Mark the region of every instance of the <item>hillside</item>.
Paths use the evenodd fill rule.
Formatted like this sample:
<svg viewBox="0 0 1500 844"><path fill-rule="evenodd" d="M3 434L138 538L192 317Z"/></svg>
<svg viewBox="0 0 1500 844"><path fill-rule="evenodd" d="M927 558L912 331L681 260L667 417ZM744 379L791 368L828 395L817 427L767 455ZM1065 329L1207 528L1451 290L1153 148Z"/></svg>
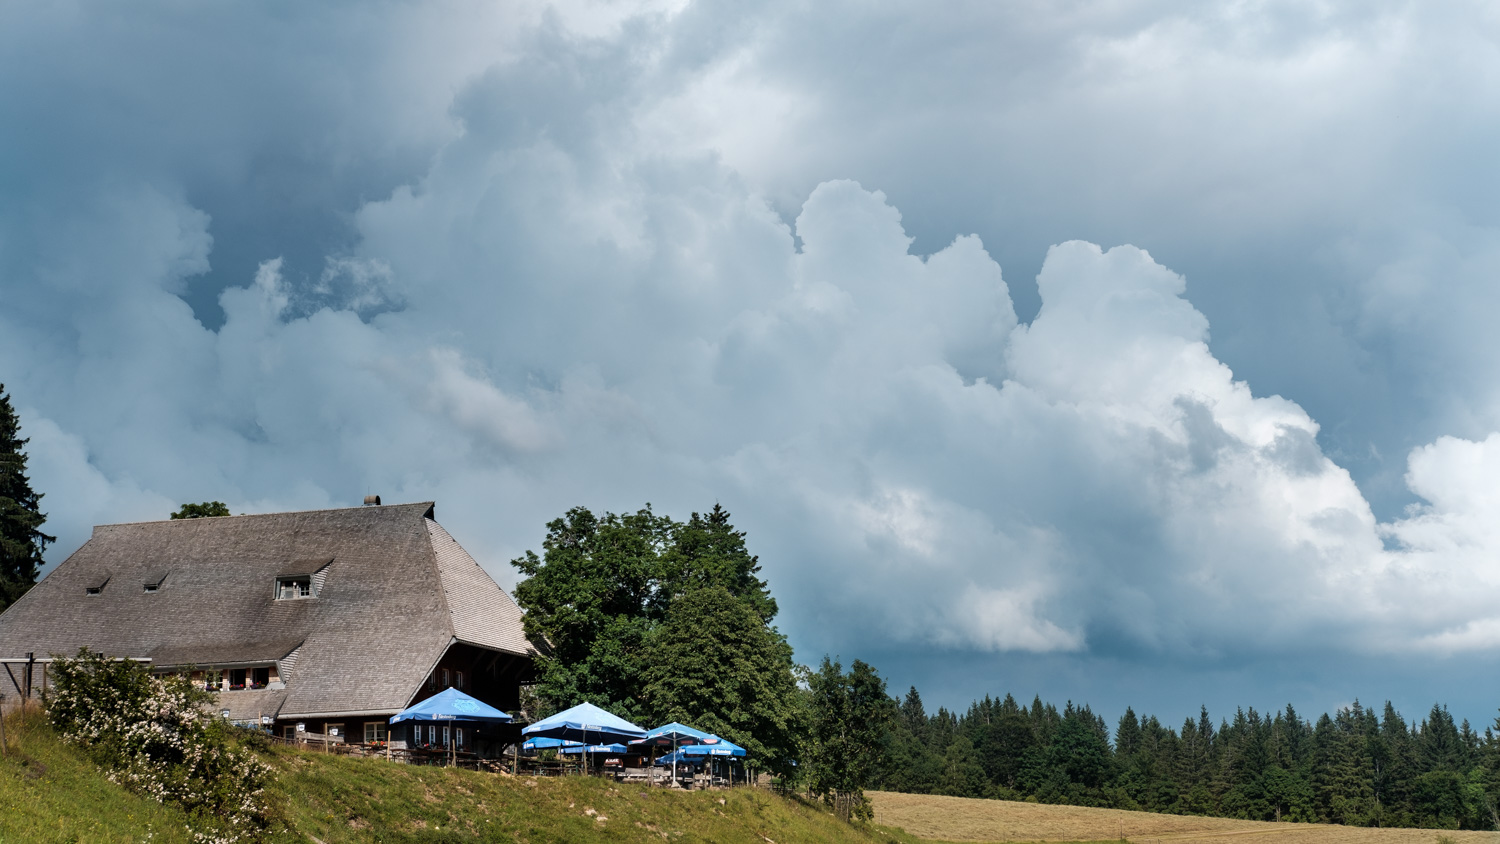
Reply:
<svg viewBox="0 0 1500 844"><path fill-rule="evenodd" d="M189 844L191 836L184 831L184 814L136 796L110 782L74 748L62 744L37 716L25 717L5 717L6 752L0 759L0 844L28 842L84 842L106 844L149 841L153 844Z"/></svg>
<svg viewBox="0 0 1500 844"><path fill-rule="evenodd" d="M1500 832L1456 831L1421 829L1375 829L1323 824L1274 823L980 799L872 792L876 823L898 827L924 840L941 839L957 842L1116 840L1122 837L1138 844L1167 841L1176 844L1343 844L1366 842L1373 844L1495 844L1500 841Z"/></svg>
<svg viewBox="0 0 1500 844"><path fill-rule="evenodd" d="M865 831L848 825L819 810L755 789L690 793L621 785L590 777L531 778L389 764L378 760L347 759L283 750L274 755L282 773L277 784L292 827L328 844L347 842L521 841L540 842L595 840L629 842L671 841L764 842L915 842L912 838L896 831Z"/></svg>
<svg viewBox="0 0 1500 844"><path fill-rule="evenodd" d="M1253 842L1257 844L1340 844L1369 841L1375 844L1471 844L1500 841L1500 833L1399 829L1365 829L1313 824L1276 824L1100 809L873 792L878 828L864 829L844 824L818 809L759 790L686 793L619 785L591 778L540 779L408 766L276 748L267 757L279 771L271 801L282 809L283 828L274 840L342 844L433 844L437 842L695 841L757 844L813 841L858 844L913 844L938 841L967 842L1117 840L1121 834L1132 842ZM7 719L8 755L0 760L0 844L71 842L190 844L181 813L131 794L111 783L75 749L62 744L39 718Z"/></svg>
<svg viewBox="0 0 1500 844"><path fill-rule="evenodd" d="M540 779L408 766L367 759L350 759L278 747L268 757L279 771L271 802L283 809L285 828L275 840L335 843L431 844L435 842L696 841L756 844L810 841L913 844L916 840L896 830L869 830L852 827L815 808L759 790L689 793L623 786L591 778ZM58 842L188 844L181 813L133 795L112 784L75 749L62 744L39 718L7 718L8 755L0 761L0 843Z"/></svg>

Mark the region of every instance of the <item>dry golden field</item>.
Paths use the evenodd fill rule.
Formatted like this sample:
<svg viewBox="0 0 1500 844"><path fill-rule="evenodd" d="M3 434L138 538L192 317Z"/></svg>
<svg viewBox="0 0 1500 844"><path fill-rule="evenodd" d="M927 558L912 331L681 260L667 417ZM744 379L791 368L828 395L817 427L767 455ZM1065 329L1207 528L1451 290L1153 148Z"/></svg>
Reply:
<svg viewBox="0 0 1500 844"><path fill-rule="evenodd" d="M1500 832L1354 828L1334 825L1275 823L1155 814L1138 812L923 795L871 792L877 824L898 827L919 838L955 842L1060 841L1098 841L1125 838L1136 844L1156 842L1183 844L1348 844L1359 842L1378 844L1435 844L1444 839L1459 844L1500 843Z"/></svg>

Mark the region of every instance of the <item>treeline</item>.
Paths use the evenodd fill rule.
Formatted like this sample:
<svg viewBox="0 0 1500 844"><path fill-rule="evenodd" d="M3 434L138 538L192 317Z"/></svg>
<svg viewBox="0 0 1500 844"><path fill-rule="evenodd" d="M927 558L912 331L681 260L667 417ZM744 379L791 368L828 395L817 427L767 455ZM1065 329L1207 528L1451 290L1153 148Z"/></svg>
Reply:
<svg viewBox="0 0 1500 844"><path fill-rule="evenodd" d="M1458 725L1445 708L1435 705L1424 720L1409 722L1388 703L1380 714L1357 703L1309 723L1290 706L1271 715L1242 709L1216 725L1205 708L1176 729L1128 709L1111 736L1105 720L1085 706L1066 705L1061 711L1035 698L1028 708L1011 698L978 700L962 716L942 708L928 715L915 687L895 708L872 787L888 790L1276 821L1330 822L1349 825L1479 829L1500 829L1500 722L1478 735L1465 720Z"/></svg>
<svg viewBox="0 0 1500 844"><path fill-rule="evenodd" d="M1128 710L1113 730L1087 706L1019 705L1013 698L977 700L966 713L927 712L916 689L892 698L876 668L855 659L847 670L825 657L817 670L796 665L786 639L773 625L778 608L744 537L721 506L680 523L647 507L632 514L594 513L580 506L548 524L542 555L529 552L511 562L524 577L515 590L529 636L547 646L527 709L533 718L587 700L638 722L683 721L724 736L749 749L759 770L770 770L824 798L846 817L869 816L863 788L1267 820L1332 822L1351 825L1500 829L1500 740L1490 728L1481 735L1436 705L1422 722L1408 722L1388 704L1380 714L1356 704L1310 723L1290 707L1273 715L1241 710L1216 725L1205 710L1176 729Z"/></svg>

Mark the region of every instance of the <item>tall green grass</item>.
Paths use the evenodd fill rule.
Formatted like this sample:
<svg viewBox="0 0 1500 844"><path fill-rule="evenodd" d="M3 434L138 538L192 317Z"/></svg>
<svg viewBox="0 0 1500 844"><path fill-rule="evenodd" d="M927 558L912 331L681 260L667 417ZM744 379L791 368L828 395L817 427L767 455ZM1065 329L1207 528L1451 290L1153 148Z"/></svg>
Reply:
<svg viewBox="0 0 1500 844"><path fill-rule="evenodd" d="M265 757L277 770L269 795L279 819L271 841L335 844L438 844L442 842L711 842L727 844L826 842L833 844L915 844L919 840L899 830L846 824L817 806L752 788L703 792L685 792L616 783L591 777L535 778L393 764L379 759L355 759L277 747ZM38 711L6 718L7 755L0 759L0 844L190 844L184 813L135 795L114 784L77 749L62 743Z"/></svg>
<svg viewBox="0 0 1500 844"><path fill-rule="evenodd" d="M190 843L184 813L132 794L108 781L77 749L62 744L38 710L23 713L15 713L5 718L6 751L0 759L0 844L42 844L82 842L106 844L149 841L153 844Z"/></svg>
<svg viewBox="0 0 1500 844"><path fill-rule="evenodd" d="M688 793L615 783L591 777L533 778L394 764L378 759L355 759L276 747L266 757L278 772L268 794L280 820L270 840L341 844L357 842L432 844L439 842L570 842L574 841L766 843L817 842L894 842L912 844L917 840L899 831L847 825L815 806L755 789ZM183 813L137 796L112 783L76 748L63 744L38 712L5 719L8 753L0 762L0 844L151 842L155 844L190 843Z"/></svg>
<svg viewBox="0 0 1500 844"><path fill-rule="evenodd" d="M296 829L328 844L348 842L416 842L523 841L716 842L753 844L803 842L916 842L898 830L851 826L816 807L752 788L687 793L586 777L532 778L390 764L380 760L332 758L313 753L278 749L275 762L281 770L275 799Z"/></svg>

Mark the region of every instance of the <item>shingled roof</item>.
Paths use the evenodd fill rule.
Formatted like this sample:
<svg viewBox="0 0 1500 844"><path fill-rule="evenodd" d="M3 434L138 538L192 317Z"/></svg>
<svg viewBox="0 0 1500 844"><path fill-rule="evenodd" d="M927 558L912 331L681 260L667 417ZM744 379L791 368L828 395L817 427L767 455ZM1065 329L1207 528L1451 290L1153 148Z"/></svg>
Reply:
<svg viewBox="0 0 1500 844"><path fill-rule="evenodd" d="M0 616L0 656L71 655L83 646L115 656L150 657L156 666L279 662L287 675L285 692L273 696L281 718L390 713L405 708L446 649L455 641L528 658L536 653L522 632L520 609L433 518L433 503L412 504L98 526L90 540ZM315 599L275 600L275 578L290 574L312 576L319 586Z"/></svg>

